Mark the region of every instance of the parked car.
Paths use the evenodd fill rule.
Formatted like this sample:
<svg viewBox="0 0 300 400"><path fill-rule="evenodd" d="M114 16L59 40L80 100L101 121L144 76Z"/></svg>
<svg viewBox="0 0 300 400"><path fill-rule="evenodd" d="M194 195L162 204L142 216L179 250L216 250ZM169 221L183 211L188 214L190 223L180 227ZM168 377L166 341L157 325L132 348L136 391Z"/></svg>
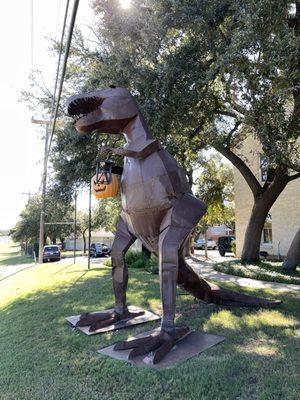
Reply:
<svg viewBox="0 0 300 400"><path fill-rule="evenodd" d="M221 256L225 256L225 253L228 252L232 252L232 242L235 241L235 236L223 236L218 238L218 247L219 253Z"/></svg>
<svg viewBox="0 0 300 400"><path fill-rule="evenodd" d="M205 240L203 239L199 239L195 241L194 244L194 248L197 249L204 249L205 244Z"/></svg>
<svg viewBox="0 0 300 400"><path fill-rule="evenodd" d="M213 240L209 239L207 242L207 248L210 249L215 250L217 248L217 244L215 240Z"/></svg>
<svg viewBox="0 0 300 400"><path fill-rule="evenodd" d="M194 248L197 249L204 249L205 247L205 239L198 239L194 244ZM217 248L217 244L214 240L210 240L210 238L207 242L207 248L209 249L213 249L213 250Z"/></svg>
<svg viewBox="0 0 300 400"><path fill-rule="evenodd" d="M90 256L93 257L101 257L106 256L111 254L111 250L108 246L103 243L92 243L90 247Z"/></svg>
<svg viewBox="0 0 300 400"><path fill-rule="evenodd" d="M61 253L58 245L45 245L43 249L43 262L50 261L60 261L61 259Z"/></svg>

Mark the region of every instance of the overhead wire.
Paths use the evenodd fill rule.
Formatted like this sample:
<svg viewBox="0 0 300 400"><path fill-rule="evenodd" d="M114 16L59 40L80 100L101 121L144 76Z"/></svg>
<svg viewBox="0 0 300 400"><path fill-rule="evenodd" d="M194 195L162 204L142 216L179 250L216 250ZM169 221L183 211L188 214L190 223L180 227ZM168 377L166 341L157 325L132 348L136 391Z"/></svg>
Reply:
<svg viewBox="0 0 300 400"><path fill-rule="evenodd" d="M34 39L33 41L34 35L34 7L33 0L31 0L31 19L31 33L30 31L31 37L30 36L31 46L31 54L30 52L31 60L30 59L31 64L30 66L31 68L31 72L33 69L33 63L34 49L33 51L34 43Z"/></svg>
<svg viewBox="0 0 300 400"><path fill-rule="evenodd" d="M60 44L58 60L57 64L56 75L51 108L49 125L51 125L51 129L50 132L47 126L46 131L47 152L45 153L46 163L47 164L49 156L53 135L55 128L56 121L58 110L61 94L66 67L70 46L72 36L75 23L76 16L79 3L79 0L75 0L74 2L70 24L68 37L66 43L66 47L63 68L61 74L59 90L58 95L56 100L56 94L58 85L62 55L63 51L66 26L69 8L70 0L67 0L65 10L62 30ZM38 192L40 193L42 189L44 180L44 174ZM49 139L49 134L50 136L50 142Z"/></svg>
<svg viewBox="0 0 300 400"><path fill-rule="evenodd" d="M65 31L67 18L70 0L67 0L66 5L63 23L63 25L60 43L59 53L57 66L55 83L54 88L53 95L52 108L51 106L50 122L51 122L53 118L55 109L55 101L57 88L59 75L61 59L63 50L63 46Z"/></svg>
<svg viewBox="0 0 300 400"><path fill-rule="evenodd" d="M56 94L59 76L61 60L63 49L64 39L67 19L69 7L70 0L67 0L66 3L63 21L62 31L61 35L57 65L56 72L55 81L52 100L50 115L49 124L46 128L46 136L45 141L47 142L46 145L46 151L44 156L48 161L48 149L49 129L48 127L51 123L54 115L55 107ZM44 173L39 187L38 193L41 193L43 185L44 177ZM60 10L61 1L59 4L59 8ZM57 38L57 33L56 36Z"/></svg>
<svg viewBox="0 0 300 400"><path fill-rule="evenodd" d="M54 120L50 121L51 127L51 132L46 128L45 146L45 150L44 163L42 184L41 207L40 221L39 240L39 263L42 264L43 260L43 250L45 227L45 199L46 195L47 173L47 168L49 155L57 118L59 105L62 91L68 57L74 28L77 13L79 2L79 0L74 0L72 13L70 23L68 35L66 42L63 65L60 78L60 82L57 95L56 104L53 115L53 119ZM58 65L57 74L58 76L59 67ZM55 100L55 96L54 94L53 103ZM50 132L50 138L48 137ZM57 88L57 82L56 85Z"/></svg>
<svg viewBox="0 0 300 400"><path fill-rule="evenodd" d="M57 97L56 102L51 128L50 137L48 148L47 157L48 158L50 151L54 133L55 129L58 112L59 105L65 76L67 63L69 54L72 37L75 24L76 17L79 3L79 0L74 0L73 8L70 23L68 35L65 48L65 51L63 63Z"/></svg>

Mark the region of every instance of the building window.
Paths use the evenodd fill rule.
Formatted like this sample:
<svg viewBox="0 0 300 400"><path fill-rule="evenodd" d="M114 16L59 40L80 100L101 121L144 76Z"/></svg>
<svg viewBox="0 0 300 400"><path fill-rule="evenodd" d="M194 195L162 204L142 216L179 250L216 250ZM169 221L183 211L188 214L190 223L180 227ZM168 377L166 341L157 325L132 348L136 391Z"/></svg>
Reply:
<svg viewBox="0 0 300 400"><path fill-rule="evenodd" d="M264 182L267 180L268 172L268 160L267 156L263 155L260 155L260 165L261 181Z"/></svg>
<svg viewBox="0 0 300 400"><path fill-rule="evenodd" d="M268 214L268 215L265 222L262 235L262 240L263 244L272 244L272 218L270 214Z"/></svg>

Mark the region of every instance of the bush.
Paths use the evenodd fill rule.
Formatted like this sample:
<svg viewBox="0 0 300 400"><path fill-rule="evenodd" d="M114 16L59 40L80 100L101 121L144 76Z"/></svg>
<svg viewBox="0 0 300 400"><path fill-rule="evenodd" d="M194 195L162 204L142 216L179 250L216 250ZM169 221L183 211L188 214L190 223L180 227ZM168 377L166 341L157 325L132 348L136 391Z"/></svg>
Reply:
<svg viewBox="0 0 300 400"><path fill-rule="evenodd" d="M148 265L147 270L153 274L158 274L159 272L158 264L158 260L157 257L152 255L150 259L148 261Z"/></svg>
<svg viewBox="0 0 300 400"><path fill-rule="evenodd" d="M283 283L300 284L300 277L298 272L296 272L296 275L286 275L281 273L279 268L280 268L281 263L271 262L262 262L257 265L252 264L246 265L241 264L240 260L235 260L233 261L225 262L214 265L214 270L228 274L243 277L259 280Z"/></svg>
<svg viewBox="0 0 300 400"><path fill-rule="evenodd" d="M235 240L231 242L231 249L235 256L236 256L236 241Z"/></svg>
<svg viewBox="0 0 300 400"><path fill-rule="evenodd" d="M146 268L147 262L148 262L148 258L141 252L137 251L128 251L125 256L125 259L128 266L128 268Z"/></svg>
<svg viewBox="0 0 300 400"><path fill-rule="evenodd" d="M153 274L158 274L158 261L156 257L152 255L150 259L146 257L144 253L136 251L130 251L125 255L125 259L128 266L128 268L139 269L144 269L152 273ZM110 267L112 266L111 259L111 258L105 260L103 264Z"/></svg>
<svg viewBox="0 0 300 400"><path fill-rule="evenodd" d="M110 267L112 266L111 258L110 257L106 259L105 260L103 263L103 265Z"/></svg>

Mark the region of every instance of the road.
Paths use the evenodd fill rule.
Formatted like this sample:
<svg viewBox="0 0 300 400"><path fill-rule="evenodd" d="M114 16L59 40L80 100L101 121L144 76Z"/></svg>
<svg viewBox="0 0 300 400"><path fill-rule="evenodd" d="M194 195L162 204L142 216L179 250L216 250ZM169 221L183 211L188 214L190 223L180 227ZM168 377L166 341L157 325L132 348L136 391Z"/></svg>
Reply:
<svg viewBox="0 0 300 400"><path fill-rule="evenodd" d="M39 264L36 264L33 262L30 264L5 265L0 266L0 281L1 281L22 271L30 268L39 267ZM101 266L103 263L107 258L106 257L103 257L99 258L91 258L91 268L99 266ZM56 264L67 265L65 264L71 265L73 262L73 257L66 257L68 258L63 258L59 261L54 261L50 263ZM76 259L76 263L79 263L87 266L88 261L87 256L77 256Z"/></svg>

